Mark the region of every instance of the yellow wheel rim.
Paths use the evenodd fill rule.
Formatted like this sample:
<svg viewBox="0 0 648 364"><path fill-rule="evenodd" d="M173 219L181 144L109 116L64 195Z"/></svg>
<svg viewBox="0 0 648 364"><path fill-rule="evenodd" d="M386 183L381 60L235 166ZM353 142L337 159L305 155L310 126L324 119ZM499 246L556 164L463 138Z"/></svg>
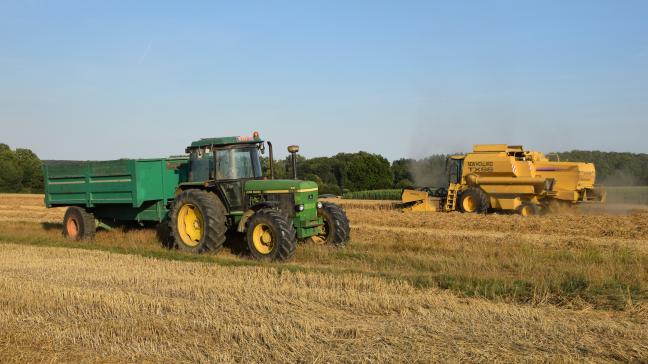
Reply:
<svg viewBox="0 0 648 364"><path fill-rule="evenodd" d="M253 243L256 250L261 254L268 254L272 251L274 244L274 240L270 226L260 223L254 227L252 234Z"/></svg>
<svg viewBox="0 0 648 364"><path fill-rule="evenodd" d="M320 232L317 236L321 239L321 242L317 242L320 244L324 244L328 238L330 232L330 228L328 220L326 217L323 217L323 224L320 228Z"/></svg>
<svg viewBox="0 0 648 364"><path fill-rule="evenodd" d="M528 216L532 215L531 208L530 206L523 206L520 211L520 214L523 216Z"/></svg>
<svg viewBox="0 0 648 364"><path fill-rule="evenodd" d="M193 247L199 246L204 230L204 219L199 209L194 204L185 204L180 209L177 220L177 224L179 235L184 244Z"/></svg>
<svg viewBox="0 0 648 364"><path fill-rule="evenodd" d="M474 212L476 209L476 204L475 199L471 196L467 196L463 199L462 204L464 211L469 212Z"/></svg>

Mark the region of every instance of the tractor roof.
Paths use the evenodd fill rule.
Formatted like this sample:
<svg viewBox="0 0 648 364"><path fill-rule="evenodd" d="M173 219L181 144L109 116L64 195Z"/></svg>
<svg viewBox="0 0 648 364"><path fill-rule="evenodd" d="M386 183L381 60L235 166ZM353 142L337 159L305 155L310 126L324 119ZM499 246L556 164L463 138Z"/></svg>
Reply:
<svg viewBox="0 0 648 364"><path fill-rule="evenodd" d="M230 137L210 138L204 138L197 141L192 142L189 148L199 148L207 146L223 146L237 144L255 144L263 142L259 136L256 132L251 136L234 136Z"/></svg>

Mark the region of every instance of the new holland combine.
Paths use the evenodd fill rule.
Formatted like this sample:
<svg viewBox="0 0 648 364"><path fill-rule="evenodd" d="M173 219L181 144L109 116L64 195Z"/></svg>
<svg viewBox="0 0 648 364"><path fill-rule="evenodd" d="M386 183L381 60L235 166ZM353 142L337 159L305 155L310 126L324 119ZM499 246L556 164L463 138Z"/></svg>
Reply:
<svg viewBox="0 0 648 364"><path fill-rule="evenodd" d="M510 146L503 144L475 145L473 152L463 155L451 156L448 161L448 186L436 189L430 188L404 189L402 193L402 206L404 212L431 211L459 211L467 213L484 213L492 211L515 212L525 216L547 211L559 206L570 206L583 203L600 203L605 201L605 191L595 186L596 174L594 165L590 163L550 161L543 153L532 151L525 151L522 146Z"/></svg>
<svg viewBox="0 0 648 364"><path fill-rule="evenodd" d="M318 201L318 186L315 182L297 180L295 166L297 146L287 148L292 155L294 179L274 179L272 143L261 140L256 132L251 136L201 139L192 143L186 150L188 157L157 159L127 159L111 161L63 162L44 166L45 190L45 203L47 207L68 206L63 223L63 235L76 240L94 237L96 227L109 228L121 222L156 223L167 224L170 229L170 245L184 251L199 253L218 250L223 246L228 230L244 234L251 257L266 260L287 260L294 254L298 240L337 246L344 246L349 238L349 222L344 212L338 205ZM264 152L267 143L269 151L270 177L263 177L259 154Z"/></svg>

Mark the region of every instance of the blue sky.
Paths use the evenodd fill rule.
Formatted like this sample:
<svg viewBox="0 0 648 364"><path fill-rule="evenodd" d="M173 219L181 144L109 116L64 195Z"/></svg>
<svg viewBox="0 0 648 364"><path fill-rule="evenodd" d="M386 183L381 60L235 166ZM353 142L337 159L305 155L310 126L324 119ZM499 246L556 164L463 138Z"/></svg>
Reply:
<svg viewBox="0 0 648 364"><path fill-rule="evenodd" d="M203 137L249 134L256 129L280 147L299 142L306 157L364 150L395 158L464 151L476 143L511 143L545 151L584 149L648 152L648 1L233 1L229 2L7 1L0 0L0 141L15 147L29 147L44 159L108 159L124 157L154 157L181 153L191 141Z"/></svg>

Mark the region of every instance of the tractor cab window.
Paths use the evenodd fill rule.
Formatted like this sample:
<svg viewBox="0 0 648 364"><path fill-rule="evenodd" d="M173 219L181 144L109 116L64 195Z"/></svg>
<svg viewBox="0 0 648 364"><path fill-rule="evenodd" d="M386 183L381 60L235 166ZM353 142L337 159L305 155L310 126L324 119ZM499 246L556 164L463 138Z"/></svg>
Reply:
<svg viewBox="0 0 648 364"><path fill-rule="evenodd" d="M240 179L257 178L261 177L261 168L257 148L240 148L236 149L228 149L216 150L216 179L221 180Z"/></svg>

